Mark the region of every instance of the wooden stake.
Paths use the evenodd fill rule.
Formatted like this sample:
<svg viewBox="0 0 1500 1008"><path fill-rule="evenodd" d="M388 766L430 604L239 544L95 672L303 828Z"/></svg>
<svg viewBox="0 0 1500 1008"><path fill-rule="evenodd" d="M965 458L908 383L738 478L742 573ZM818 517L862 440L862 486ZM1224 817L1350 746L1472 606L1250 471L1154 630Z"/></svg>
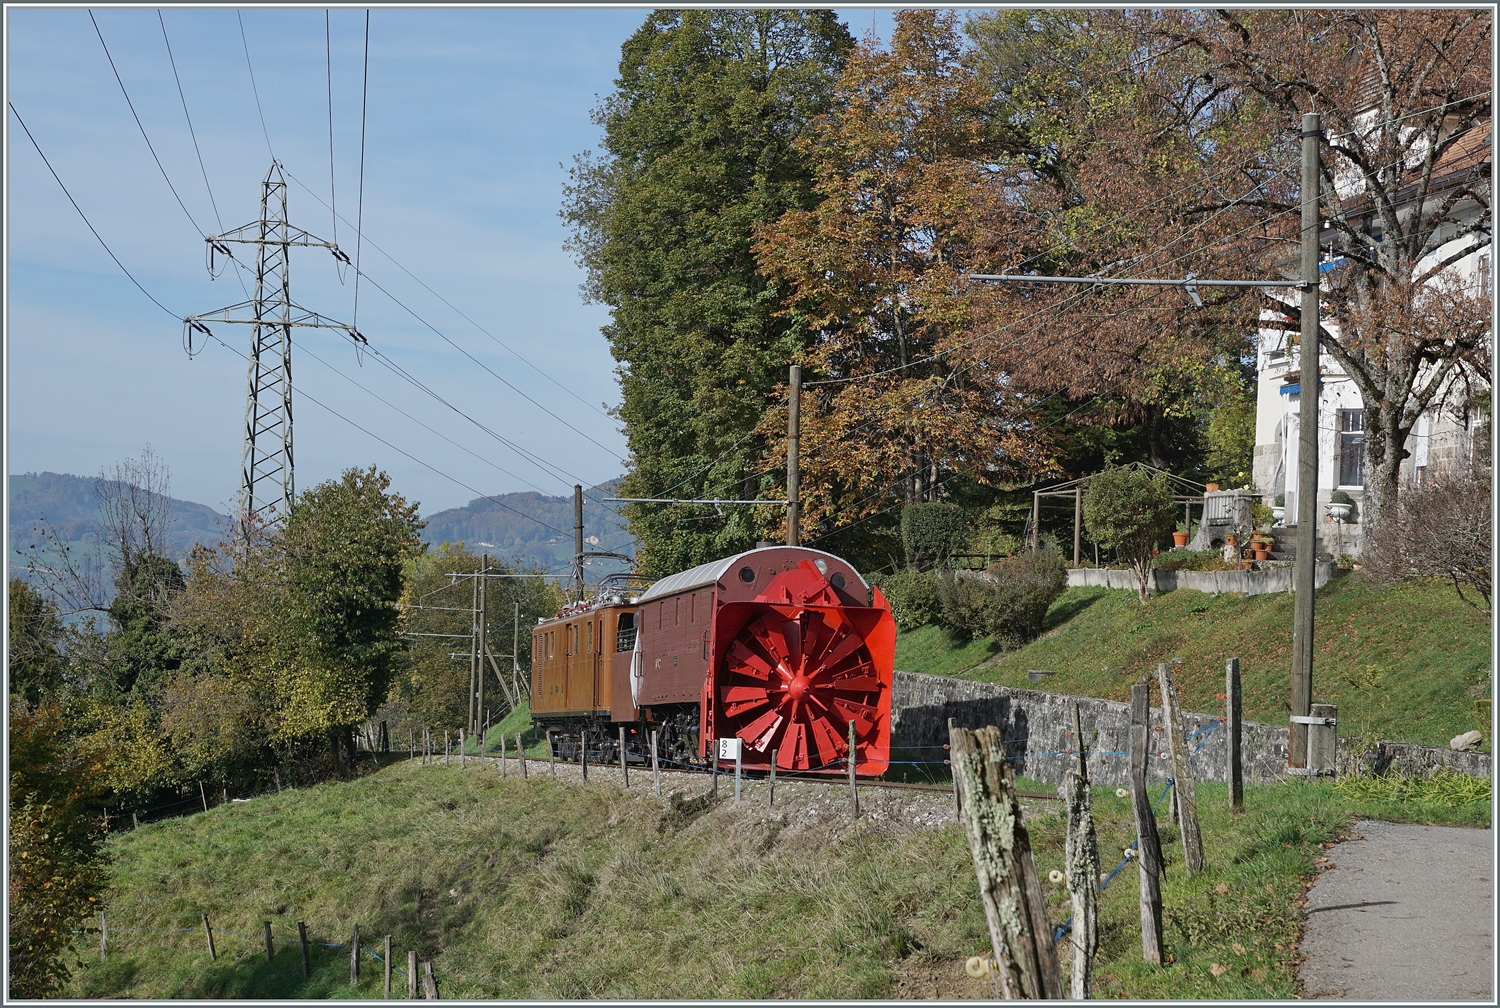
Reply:
<svg viewBox="0 0 1500 1008"><path fill-rule="evenodd" d="M138 817L136 812L132 811L131 816L132 814L133 829L139 829Z"/></svg>
<svg viewBox="0 0 1500 1008"><path fill-rule="evenodd" d="M418 969L417 954L414 950L408 952L407 964L408 998L415 1000L418 995Z"/></svg>
<svg viewBox="0 0 1500 1008"><path fill-rule="evenodd" d="M466 768L466 736L464 730L459 729L459 746L460 764L461 768Z"/></svg>
<svg viewBox="0 0 1500 1008"><path fill-rule="evenodd" d="M211 958L211 960L216 960L216 952L210 920L208 914L201 914L202 922Z"/></svg>
<svg viewBox="0 0 1500 1008"><path fill-rule="evenodd" d="M1177 798L1177 815L1186 871L1191 878L1205 868L1203 844L1196 811L1196 790L1189 763L1184 722L1174 683L1167 663L1161 663L1158 668L1158 675L1169 754L1174 780L1173 793Z"/></svg>
<svg viewBox="0 0 1500 1008"><path fill-rule="evenodd" d="M952 758L951 743L942 747L950 753L947 761L950 767L955 804L955 818L958 819L962 812L961 781ZM956 726L956 718L947 718L950 738Z"/></svg>
<svg viewBox="0 0 1500 1008"><path fill-rule="evenodd" d="M658 732L654 730L650 734L651 748L651 757L653 781L653 794L659 796L660 794L660 783L658 753Z"/></svg>
<svg viewBox="0 0 1500 1008"><path fill-rule="evenodd" d="M267 961L270 962L274 960L274 942L271 922L267 920L263 922L263 934Z"/></svg>
<svg viewBox="0 0 1500 1008"><path fill-rule="evenodd" d="M527 759L524 748L522 733L518 733L516 737L516 746L519 758L523 779L528 779L528 772Z"/></svg>
<svg viewBox="0 0 1500 1008"><path fill-rule="evenodd" d="M1129 738L1130 786L1132 805L1136 826L1140 884L1140 909L1142 932L1143 959L1156 965L1162 965L1162 903L1160 889L1161 857L1159 839L1146 782L1146 772L1150 741L1149 710L1149 682L1144 679L1131 686L1131 722Z"/></svg>
<svg viewBox="0 0 1500 1008"><path fill-rule="evenodd" d="M623 726L619 728L619 756L622 773L623 788L629 789L628 762L626 750L626 730Z"/></svg>
<svg viewBox="0 0 1500 1008"><path fill-rule="evenodd" d="M360 952L360 945L359 926L354 924L350 953L350 985L357 985L359 980Z"/></svg>
<svg viewBox="0 0 1500 1008"><path fill-rule="evenodd" d="M273 772L275 780L278 795L282 790L282 786L279 775L279 768L273 768Z"/></svg>
<svg viewBox="0 0 1500 1008"><path fill-rule="evenodd" d="M546 736L549 765L549 775L555 777L555 745L551 729L548 729L545 734Z"/></svg>
<svg viewBox="0 0 1500 1008"><path fill-rule="evenodd" d="M107 955L107 932L105 912L101 910L98 914L98 923L100 938L100 942L99 946L101 962L106 961Z"/></svg>
<svg viewBox="0 0 1500 1008"><path fill-rule="evenodd" d="M719 776L718 767L718 751L717 740L711 740L711 744L713 751L711 761L711 789L712 800L717 802L718 798L718 780Z"/></svg>
<svg viewBox="0 0 1500 1008"><path fill-rule="evenodd" d="M383 949L383 969L384 975L383 994L388 1001L391 997L392 981L392 936L388 934L384 936Z"/></svg>
<svg viewBox="0 0 1500 1008"><path fill-rule="evenodd" d="M770 763L769 786L768 806L774 807L774 794L776 782L777 756L777 749L772 748L770 752Z"/></svg>
<svg viewBox="0 0 1500 1008"><path fill-rule="evenodd" d="M445 741L444 766L449 766L450 764L451 749L450 732L449 730L445 730Z"/></svg>
<svg viewBox="0 0 1500 1008"><path fill-rule="evenodd" d="M298 921L297 925L299 936L299 940L302 972L304 979L310 978L310 967L309 946L305 922Z"/></svg>
<svg viewBox="0 0 1500 1008"><path fill-rule="evenodd" d="M579 748L582 777L586 782L588 765L587 762L587 740L586 733L581 729L579 739Z"/></svg>
<svg viewBox="0 0 1500 1008"><path fill-rule="evenodd" d="M1226 721L1225 726L1227 734L1229 795L1231 813L1243 812L1242 727L1241 715L1242 699L1239 658L1230 658L1226 663Z"/></svg>
<svg viewBox="0 0 1500 1008"><path fill-rule="evenodd" d="M1074 763L1059 790L1059 797L1063 799L1067 826L1065 847L1066 855L1066 878L1072 902L1071 946L1071 998L1077 1001L1091 998L1091 967L1098 945L1097 919L1100 863L1096 831L1091 812L1091 796L1079 706L1076 702L1073 707Z"/></svg>
<svg viewBox="0 0 1500 1008"><path fill-rule="evenodd" d="M856 727L852 717L848 723L848 741L846 753L846 759L848 771L848 780L850 792L851 818L855 819L859 818L859 809L856 779L856 764L857 760L856 741Z"/></svg>
<svg viewBox="0 0 1500 1008"><path fill-rule="evenodd" d="M206 792L202 781L200 781L200 796L204 811L208 812L208 807L206 799Z"/></svg>
<svg viewBox="0 0 1500 1008"><path fill-rule="evenodd" d="M1060 998L1064 996L1060 970L1047 913L1046 900L1037 875L1011 769L1005 756L1002 730L991 726L974 731L953 727L949 736L955 777L961 779L965 810L962 820L969 839L981 896L997 960L1000 984L1005 998Z"/></svg>
<svg viewBox="0 0 1500 1008"><path fill-rule="evenodd" d="M500 775L503 779L507 776L506 759L507 755L506 746L506 740L503 733L500 740L499 762L500 766Z"/></svg>
<svg viewBox="0 0 1500 1008"><path fill-rule="evenodd" d="M422 980L424 989L425 999L434 1000L439 999L438 989L432 967L432 963L429 961L424 963Z"/></svg>

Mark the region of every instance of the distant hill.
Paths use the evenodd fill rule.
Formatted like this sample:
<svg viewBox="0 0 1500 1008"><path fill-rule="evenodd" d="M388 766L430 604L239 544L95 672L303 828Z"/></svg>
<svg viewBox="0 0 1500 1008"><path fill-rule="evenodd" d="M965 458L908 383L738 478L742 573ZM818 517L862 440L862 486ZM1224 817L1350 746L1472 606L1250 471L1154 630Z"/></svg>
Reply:
<svg viewBox="0 0 1500 1008"><path fill-rule="evenodd" d="M490 552L521 563L536 563L551 569L570 561L573 551L573 502L571 496L548 496L534 492L504 494L473 500L467 506L438 512L427 517L423 538L435 545L445 541L465 543L471 551ZM604 506L590 501L613 495L617 490L616 480L586 489L584 511L585 549L631 555L637 545L619 516Z"/></svg>
<svg viewBox="0 0 1500 1008"><path fill-rule="evenodd" d="M96 478L45 472L11 475L8 521L8 545L13 573L24 577L25 558L15 551L26 552L28 546L42 542L37 530L45 521L76 549L91 551L103 543L106 533L99 519ZM179 560L195 545L216 543L225 536L227 517L204 505L172 498L168 543Z"/></svg>
<svg viewBox="0 0 1500 1008"><path fill-rule="evenodd" d="M476 499L464 507L448 509L427 517L423 538L431 544L464 541L473 552L489 552L508 561L554 569L569 562L573 552L573 508L571 496L552 497L528 491ZM99 520L96 478L45 472L10 476L8 540L13 573L24 577L25 552L32 543L42 544L37 530L45 520L75 549L85 553L99 548L106 534ZM224 538L227 518L206 505L173 498L169 542L176 557L180 560L196 543L213 544ZM616 485L614 481L588 489L583 515L587 549L630 555L635 550L635 539L622 528L624 521L600 504L588 502L587 497L598 499L615 493ZM622 567L616 563L591 571L591 575Z"/></svg>

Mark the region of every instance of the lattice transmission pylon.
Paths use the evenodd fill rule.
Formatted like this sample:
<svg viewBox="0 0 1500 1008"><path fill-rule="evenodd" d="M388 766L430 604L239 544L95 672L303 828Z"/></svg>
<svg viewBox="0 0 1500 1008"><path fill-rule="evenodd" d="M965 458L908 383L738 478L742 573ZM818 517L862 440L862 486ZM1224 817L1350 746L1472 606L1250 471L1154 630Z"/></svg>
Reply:
<svg viewBox="0 0 1500 1008"><path fill-rule="evenodd" d="M211 336L207 323L247 324L253 327L249 358L240 497L241 521L270 526L286 516L295 494L293 440L291 332L296 327L338 329L360 344L367 342L352 326L333 321L298 306L290 297L289 254L293 246L328 248L339 261L348 264L350 259L336 246L288 223L287 185L279 163L273 161L263 183L259 220L221 235L207 237L209 270L212 276L216 254L233 258L229 243L257 245L254 299L184 320L187 325Z"/></svg>

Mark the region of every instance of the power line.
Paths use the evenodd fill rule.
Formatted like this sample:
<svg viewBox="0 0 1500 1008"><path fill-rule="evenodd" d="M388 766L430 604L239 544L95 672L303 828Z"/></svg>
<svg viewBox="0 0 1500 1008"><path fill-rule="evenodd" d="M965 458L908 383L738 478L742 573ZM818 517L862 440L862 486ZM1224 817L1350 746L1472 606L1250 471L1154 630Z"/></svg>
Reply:
<svg viewBox="0 0 1500 1008"><path fill-rule="evenodd" d="M157 13L169 59L187 123L205 184L220 232L224 229L208 177L206 168L191 120L183 89L170 45L161 10L157 9Z"/></svg>
<svg viewBox="0 0 1500 1008"><path fill-rule="evenodd" d="M609 417L609 413L590 403L568 387L543 370L509 344L501 340L443 296L392 256L372 239L372 246L400 270L483 334L554 385L577 400L583 405L602 416ZM286 174L310 195L321 203L320 197L288 170ZM351 223L339 216L347 224Z"/></svg>
<svg viewBox="0 0 1500 1008"><path fill-rule="evenodd" d="M351 324L357 324L360 281L362 274L360 267L362 247L362 211L366 140L366 128L368 79L370 10L366 9L366 17L364 46L360 159L357 220L356 227L356 247L353 319ZM330 99L330 124L331 122L331 97ZM333 138L330 131L330 145Z"/></svg>
<svg viewBox="0 0 1500 1008"><path fill-rule="evenodd" d="M248 42L243 22L242 14L237 8L236 13L246 60L253 92L268 152L274 162L275 157L258 94L258 90L253 73L253 67L248 47Z"/></svg>
<svg viewBox="0 0 1500 1008"><path fill-rule="evenodd" d="M106 252L132 283L153 303L179 322L181 317L169 309L148 292L136 279L113 252L91 223L47 159L36 140L11 102L6 103L15 116L46 166L86 225L94 235Z"/></svg>
<svg viewBox="0 0 1500 1008"><path fill-rule="evenodd" d="M88 13L115 77L130 110L157 166L173 195L196 231L203 237L205 233L197 224L191 213L185 205L160 160L133 105L121 77L91 9Z"/></svg>
<svg viewBox="0 0 1500 1008"><path fill-rule="evenodd" d="M338 216L336 210L336 189L332 93L331 60L331 27L329 10L325 8L325 61L327 77L330 183L330 195L332 212L332 244L337 245L337 230Z"/></svg>

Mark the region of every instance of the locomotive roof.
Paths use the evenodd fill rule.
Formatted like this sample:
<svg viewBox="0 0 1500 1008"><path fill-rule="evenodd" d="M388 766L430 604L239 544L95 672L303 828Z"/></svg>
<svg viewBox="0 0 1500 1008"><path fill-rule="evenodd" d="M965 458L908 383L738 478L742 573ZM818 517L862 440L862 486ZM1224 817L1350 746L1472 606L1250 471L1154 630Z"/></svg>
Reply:
<svg viewBox="0 0 1500 1008"><path fill-rule="evenodd" d="M832 554L803 547L792 547L781 545L759 548L696 566L658 580L638 600L640 604L662 597L693 589L715 584L730 568L743 559L757 554L780 550L795 549L812 557L824 557L848 563ZM861 585L867 588L861 576Z"/></svg>

